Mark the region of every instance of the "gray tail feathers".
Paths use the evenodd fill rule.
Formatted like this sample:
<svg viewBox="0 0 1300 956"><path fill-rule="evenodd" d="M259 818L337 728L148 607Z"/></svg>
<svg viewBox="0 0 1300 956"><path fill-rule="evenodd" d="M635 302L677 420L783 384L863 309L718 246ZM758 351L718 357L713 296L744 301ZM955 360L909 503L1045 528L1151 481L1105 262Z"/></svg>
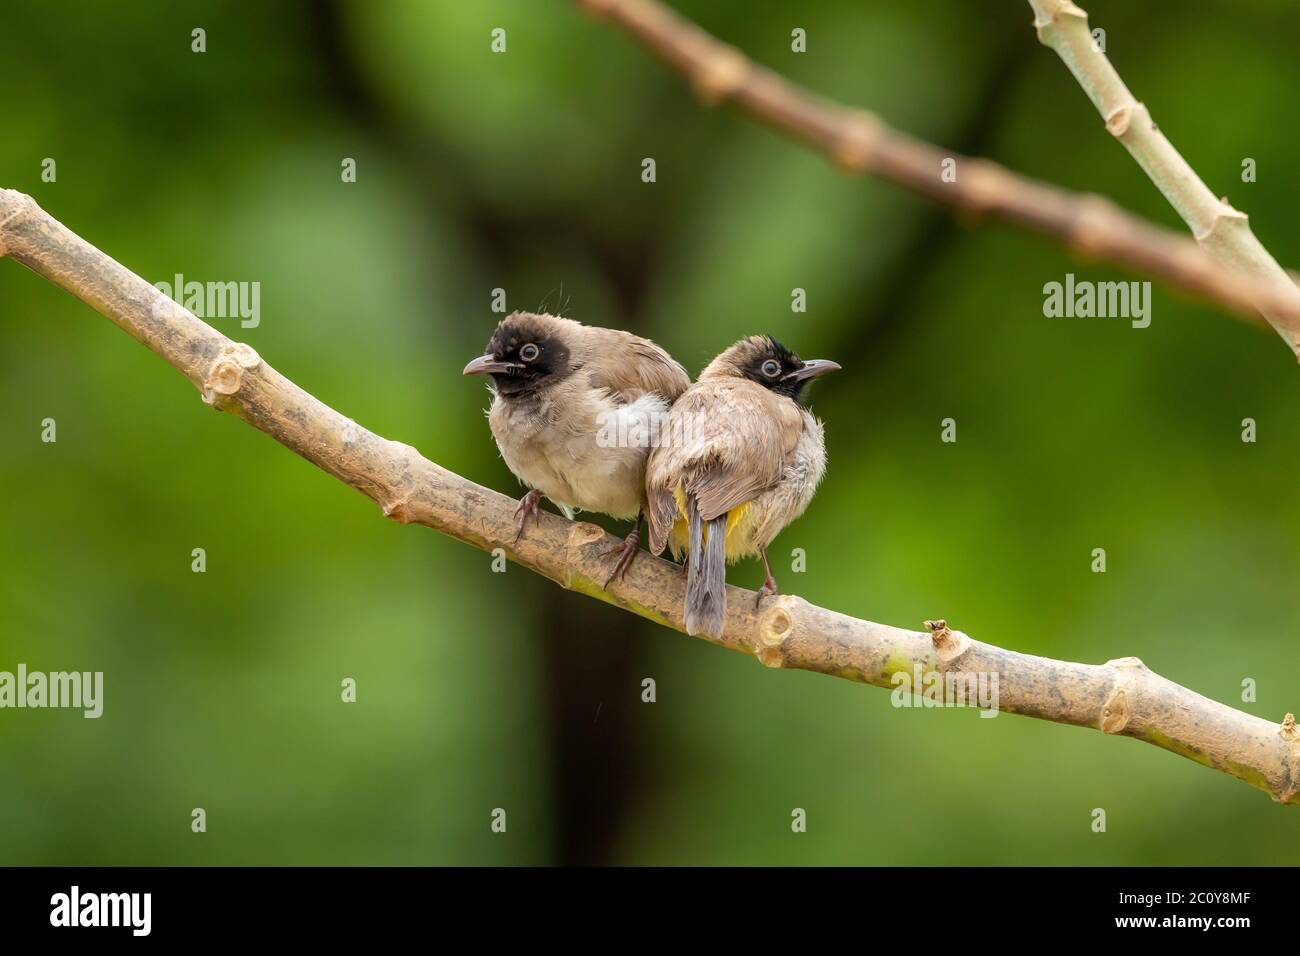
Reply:
<svg viewBox="0 0 1300 956"><path fill-rule="evenodd" d="M688 550L687 586L684 611L687 632L694 637L705 632L716 639L722 635L726 603L725 588L725 537L727 518L726 513L706 522L701 518L694 498L687 499L689 543ZM708 532L706 541L704 533L706 526Z"/></svg>

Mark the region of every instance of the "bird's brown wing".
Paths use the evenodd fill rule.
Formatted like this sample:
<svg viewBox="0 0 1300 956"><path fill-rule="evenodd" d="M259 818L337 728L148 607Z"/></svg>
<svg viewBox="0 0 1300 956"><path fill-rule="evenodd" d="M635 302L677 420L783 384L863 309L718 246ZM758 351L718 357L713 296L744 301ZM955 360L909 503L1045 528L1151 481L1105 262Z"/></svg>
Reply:
<svg viewBox="0 0 1300 956"><path fill-rule="evenodd" d="M680 397L670 416L669 443L653 451L646 471L652 550L661 549L679 513L674 491L679 488L694 501L703 521L723 515L776 483L803 430L802 418L795 403L742 378L699 382Z"/></svg>
<svg viewBox="0 0 1300 956"><path fill-rule="evenodd" d="M649 340L618 330L589 328L584 331L593 336L586 358L587 377L593 387L605 389L623 402L631 402L647 393L659 395L672 404L690 385L689 374L666 351Z"/></svg>
<svg viewBox="0 0 1300 956"><path fill-rule="evenodd" d="M686 484L685 492L695 498L702 519L707 521L724 514L777 483L802 431L802 419L793 400L775 395L757 384L741 380L728 389L721 390L711 405L704 423L709 455L694 470Z"/></svg>

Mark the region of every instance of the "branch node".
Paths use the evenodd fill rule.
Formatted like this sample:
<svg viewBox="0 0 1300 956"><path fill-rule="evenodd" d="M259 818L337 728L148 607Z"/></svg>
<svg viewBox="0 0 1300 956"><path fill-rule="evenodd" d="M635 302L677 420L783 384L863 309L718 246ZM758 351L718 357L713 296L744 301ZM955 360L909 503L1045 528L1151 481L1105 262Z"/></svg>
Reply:
<svg viewBox="0 0 1300 956"><path fill-rule="evenodd" d="M967 158L959 161L964 165L964 187L958 190L958 204L977 214L983 214L998 203L1012 190L1016 189L1016 184L1007 177L1004 170L996 164L980 158Z"/></svg>
<svg viewBox="0 0 1300 956"><path fill-rule="evenodd" d="M1134 116L1145 112L1145 107L1139 103L1126 103L1118 106L1105 117L1105 127L1116 139L1122 139L1132 124Z"/></svg>
<svg viewBox="0 0 1300 956"><path fill-rule="evenodd" d="M710 50L706 56L701 57L700 67L691 75L692 88L699 99L708 106L716 105L733 96L743 87L751 69L750 61L732 46L710 44Z"/></svg>
<svg viewBox="0 0 1300 956"><path fill-rule="evenodd" d="M244 372L259 366L261 359L257 352L247 344L227 341L223 346L203 382L202 391L203 400L210 405L216 405L219 396L233 396L242 387Z"/></svg>
<svg viewBox="0 0 1300 956"><path fill-rule="evenodd" d="M1275 801L1283 803L1292 803L1300 791L1300 728L1297 728L1296 719L1293 713L1288 712L1279 726L1279 737L1291 746L1285 751L1284 758L1286 766L1286 772L1283 782L1272 790L1271 795Z"/></svg>
<svg viewBox="0 0 1300 956"><path fill-rule="evenodd" d="M769 609L760 619L759 625L760 639L765 646L772 647L780 646L791 634L794 622L792 616L784 606L778 605Z"/></svg>
<svg viewBox="0 0 1300 956"><path fill-rule="evenodd" d="M958 644L945 619L925 620L923 625L930 631L935 648L940 651L951 650Z"/></svg>
<svg viewBox="0 0 1300 956"><path fill-rule="evenodd" d="M1097 194L1088 194L1080 198L1075 216L1069 224L1068 237L1071 248L1080 255L1089 258L1095 258L1104 248L1112 226L1115 207L1111 201Z"/></svg>
<svg viewBox="0 0 1300 956"><path fill-rule="evenodd" d="M1088 16L1086 12L1069 0L1059 0L1051 11L1046 10L1047 4L1037 5L1034 24L1038 38L1045 45L1050 45L1048 30L1053 26L1063 17L1074 17L1082 19L1086 29Z"/></svg>
<svg viewBox="0 0 1300 956"><path fill-rule="evenodd" d="M382 511L384 516L396 521L401 524L407 524L411 523L413 515L410 505L409 497L404 495L382 505Z"/></svg>
<svg viewBox="0 0 1300 956"><path fill-rule="evenodd" d="M782 595L776 598L759 616L756 629L757 635L754 652L759 661L766 666L773 668L780 668L787 665L786 643L795 631L795 616L791 609L796 601L795 597Z"/></svg>
<svg viewBox="0 0 1300 956"><path fill-rule="evenodd" d="M1279 730L1279 735L1285 740L1289 742L1295 742L1300 740L1300 728L1297 727L1296 719L1293 713L1287 713L1281 723Z"/></svg>
<svg viewBox="0 0 1300 956"><path fill-rule="evenodd" d="M574 522L569 534L568 546L570 550L581 549L600 541L607 535L603 529L594 523L579 521Z"/></svg>
<svg viewBox="0 0 1300 956"><path fill-rule="evenodd" d="M861 173L871 170L877 149L884 137L884 124L873 114L863 110L846 110L843 122L831 150L832 159L844 172Z"/></svg>
<svg viewBox="0 0 1300 956"><path fill-rule="evenodd" d="M1114 668L1118 673L1110 693L1103 705L1100 716L1099 726L1102 731L1108 734L1117 734L1124 730L1132 715L1130 698L1139 673L1148 671L1144 663L1136 657L1125 657L1108 661L1106 666Z"/></svg>
<svg viewBox="0 0 1300 956"><path fill-rule="evenodd" d="M5 240L5 233L11 222L23 216L40 211L40 207L32 197L16 190L0 189L0 258L7 256L8 250Z"/></svg>
<svg viewBox="0 0 1300 956"><path fill-rule="evenodd" d="M1205 243L1210 246L1226 246L1231 243L1239 241L1240 236L1250 232L1248 214L1233 207L1224 200L1221 207L1213 216L1209 228L1203 231L1193 232L1198 243ZM1224 227L1225 233L1219 234L1220 226ZM1235 230L1236 236L1228 235Z"/></svg>
<svg viewBox="0 0 1300 956"><path fill-rule="evenodd" d="M558 582L567 589L573 590L575 575L580 575L583 564L583 550L605 538L607 533L594 523L583 521L573 521L570 526L565 543L563 567L563 580ZM543 513L538 511L539 517Z"/></svg>
<svg viewBox="0 0 1300 956"><path fill-rule="evenodd" d="M373 496L380 505L383 515L401 524L421 523L425 516L425 500L422 493L426 491L412 476L412 468L402 468L399 464L400 472L394 479L378 486ZM368 433L351 419L347 419L340 432L341 442L344 448L349 448ZM384 440L394 453L393 460L398 463L404 458L410 462L412 454L418 459L422 456L411 446L395 440Z"/></svg>
<svg viewBox="0 0 1300 956"><path fill-rule="evenodd" d="M1118 682L1106 701L1101 712L1100 729L1107 734L1115 734L1121 732L1127 724L1131 715L1129 708L1127 686L1124 682Z"/></svg>
<svg viewBox="0 0 1300 956"><path fill-rule="evenodd" d="M939 656L941 669L945 669L966 653L972 643L970 638L962 632L951 630L945 619L924 621L924 626L930 631L933 644Z"/></svg>
<svg viewBox="0 0 1300 956"><path fill-rule="evenodd" d="M1128 670L1149 671L1145 664L1138 658L1134 656L1128 656L1107 661L1105 665L1122 670Z"/></svg>

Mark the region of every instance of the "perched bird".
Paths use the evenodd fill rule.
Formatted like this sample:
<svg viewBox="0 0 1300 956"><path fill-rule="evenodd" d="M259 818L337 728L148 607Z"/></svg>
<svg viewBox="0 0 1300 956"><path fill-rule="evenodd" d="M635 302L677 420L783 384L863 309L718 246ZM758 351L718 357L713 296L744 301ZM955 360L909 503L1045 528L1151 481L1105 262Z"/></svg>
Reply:
<svg viewBox="0 0 1300 956"><path fill-rule="evenodd" d="M621 554L604 585L624 573L636 555L644 497L645 466L651 444L671 404L691 384L687 372L664 350L648 340L623 331L594 327L553 315L516 312L500 321L483 355L468 362L462 373L490 375L493 398L488 413L491 432L506 464L529 489L515 513L517 541L544 494L571 519L577 510L600 512L619 518L636 518L636 524L622 545L607 552Z"/></svg>
<svg viewBox="0 0 1300 956"><path fill-rule="evenodd" d="M806 510L824 473L826 460L822 423L802 405L803 393L811 380L841 367L827 360L803 360L769 336L751 336L732 345L703 369L698 380L675 402L666 425L666 440L652 451L647 465L646 496L651 552L659 554L669 545L675 556L687 555L687 585L684 613L688 633L721 636L725 609L725 564L742 557L762 556L767 577L755 604L778 591L765 550L778 533Z"/></svg>

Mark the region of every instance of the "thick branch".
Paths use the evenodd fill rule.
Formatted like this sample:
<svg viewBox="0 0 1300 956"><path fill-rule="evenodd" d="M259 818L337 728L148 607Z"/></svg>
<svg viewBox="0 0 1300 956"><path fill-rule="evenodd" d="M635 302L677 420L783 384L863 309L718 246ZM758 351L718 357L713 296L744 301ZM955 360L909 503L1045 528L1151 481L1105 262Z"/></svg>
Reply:
<svg viewBox="0 0 1300 956"><path fill-rule="evenodd" d="M599 586L609 568L605 552L616 542L597 526L543 513L515 545L512 500L425 460L413 447L377 436L313 397L266 364L250 346L230 340L49 216L24 194L0 188L0 255L7 255L85 301L185 374L211 406L234 414L377 503L396 521L420 523L484 550L504 549L516 562L560 584L681 631L684 578L678 566L644 554L608 593ZM1281 726L1217 703L1150 672L1135 657L1089 666L1021 654L973 640L937 622L928 634L855 619L787 595L768 600L756 613L753 592L730 587L726 624L719 645L753 655L768 666L804 669L884 687L894 686L895 673L997 674L999 710L1138 738L1242 779L1286 803L1300 803L1300 744L1291 714Z"/></svg>
<svg viewBox="0 0 1300 956"><path fill-rule="evenodd" d="M1035 14L1034 24L1040 41L1057 52L1104 119L1107 128L1126 148L1189 227L1198 245L1225 268L1250 280L1267 298L1260 298L1261 311L1288 344L1300 355L1300 323L1296 316L1300 305L1300 290L1253 233L1246 214L1235 209L1224 199L1217 199L1152 119L1146 107L1134 98L1098 44L1091 37L1086 12L1069 0L1028 0Z"/></svg>
<svg viewBox="0 0 1300 956"><path fill-rule="evenodd" d="M1015 173L989 160L963 157L890 128L873 113L828 102L748 58L655 0L575 0L580 6L615 23L688 78L699 97L708 104L727 101L780 132L821 151L847 171L874 175L956 209L1002 220L1058 240L1077 253L1161 280L1172 286L1215 302L1239 317L1258 322L1261 311L1279 328L1300 329L1300 291L1259 282L1255 272L1238 270L1239 263L1227 256L1215 257L1182 234L1151 224L1098 195L1074 193ZM947 183L941 176L946 159L956 160L956 180ZM1283 333L1295 351L1300 339Z"/></svg>

